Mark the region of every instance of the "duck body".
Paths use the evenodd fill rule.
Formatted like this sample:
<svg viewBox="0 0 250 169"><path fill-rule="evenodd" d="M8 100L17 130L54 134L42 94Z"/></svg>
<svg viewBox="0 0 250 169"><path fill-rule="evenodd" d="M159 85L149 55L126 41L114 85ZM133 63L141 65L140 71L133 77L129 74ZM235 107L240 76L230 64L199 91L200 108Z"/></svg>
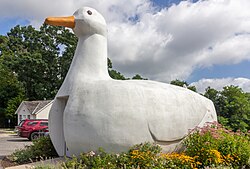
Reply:
<svg viewBox="0 0 250 169"><path fill-rule="evenodd" d="M80 89L78 88L72 92L73 95L69 97L64 116L64 133L66 144L70 151L70 154L74 154L78 155L82 152L87 152L93 150L98 150L99 146L110 152L120 152L125 151L135 144L146 142L155 142L160 145L171 145L169 144L181 141L187 135L189 130L195 127L204 125L204 122L213 122L216 118L215 110L211 101L193 92L183 88L161 83L150 81L128 81L107 80L83 82ZM165 151L173 151L174 146L163 147Z"/></svg>
<svg viewBox="0 0 250 169"><path fill-rule="evenodd" d="M73 30L79 39L76 51L69 70L63 83L56 96L49 114L49 127L51 139L54 146L60 156L66 155L70 156L74 155L78 155L83 152L94 151L101 147L108 152L120 152L125 151L135 144L146 142L154 142L162 146L165 151L173 151L174 149L188 133L189 130L198 126L202 126L207 122L218 121L213 103L208 99L188 89L168 84L153 81L129 80L122 81L111 79L108 74L107 63L107 45L106 24L104 18L95 10L86 6L76 11L74 15L76 22Z"/></svg>

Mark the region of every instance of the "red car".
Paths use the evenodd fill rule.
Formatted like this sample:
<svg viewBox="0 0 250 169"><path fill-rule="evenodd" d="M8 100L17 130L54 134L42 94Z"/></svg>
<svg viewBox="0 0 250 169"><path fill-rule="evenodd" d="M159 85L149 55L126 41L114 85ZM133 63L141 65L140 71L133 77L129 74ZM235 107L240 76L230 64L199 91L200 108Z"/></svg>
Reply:
<svg viewBox="0 0 250 169"><path fill-rule="evenodd" d="M28 138L29 140L33 140L36 139L41 136L45 134L44 133L48 132L48 120L44 119L24 119L26 120L22 120L18 126L16 127L18 135L21 137Z"/></svg>

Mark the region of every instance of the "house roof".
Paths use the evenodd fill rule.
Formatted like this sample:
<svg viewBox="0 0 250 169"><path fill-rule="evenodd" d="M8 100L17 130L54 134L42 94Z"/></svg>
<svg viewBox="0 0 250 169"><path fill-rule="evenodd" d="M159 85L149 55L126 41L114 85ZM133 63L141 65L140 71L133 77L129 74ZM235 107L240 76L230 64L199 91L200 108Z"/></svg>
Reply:
<svg viewBox="0 0 250 169"><path fill-rule="evenodd" d="M19 106L15 113L17 114L20 108L25 105L27 109L28 109L31 114L36 114L40 112L40 110L41 110L46 107L54 101L50 100L41 100L39 101L23 101Z"/></svg>

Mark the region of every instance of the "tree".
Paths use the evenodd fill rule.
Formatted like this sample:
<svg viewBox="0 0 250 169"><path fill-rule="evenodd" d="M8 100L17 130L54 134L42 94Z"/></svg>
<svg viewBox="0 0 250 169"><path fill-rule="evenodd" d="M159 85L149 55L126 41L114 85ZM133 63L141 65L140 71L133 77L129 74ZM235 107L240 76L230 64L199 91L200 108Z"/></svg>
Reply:
<svg viewBox="0 0 250 169"><path fill-rule="evenodd" d="M25 95L29 100L42 99L52 99L55 95L65 77L75 50L77 40L75 36L68 30L62 27L55 27L44 25L39 30L35 30L32 26L28 26L24 27L17 26L11 29L7 36L7 46L3 52L4 64L12 71L16 73L18 79L23 85L25 89Z"/></svg>
<svg viewBox="0 0 250 169"><path fill-rule="evenodd" d="M170 84L182 87L184 87L188 88L188 89L193 91L196 92L197 91L195 86L190 86L186 81L182 81L177 79L172 81L171 80Z"/></svg>
<svg viewBox="0 0 250 169"><path fill-rule="evenodd" d="M223 107L222 103L223 104L221 100L222 99L220 92L214 89L209 86L209 88L208 86L205 90L204 96L211 100L213 102L218 116L220 116L221 110L222 106Z"/></svg>
<svg viewBox="0 0 250 169"><path fill-rule="evenodd" d="M225 87L224 87L222 93L221 91L222 102L224 106L221 109L221 116L225 118L229 119L227 125L231 127L235 131L239 129L243 131L247 131L250 130L250 103L248 95L242 91L242 89L236 86L227 86Z"/></svg>
<svg viewBox="0 0 250 169"><path fill-rule="evenodd" d="M149 80L146 78L144 78L139 75L140 74L136 74L136 75L132 77L132 80Z"/></svg>
<svg viewBox="0 0 250 169"><path fill-rule="evenodd" d="M128 78L124 78L126 77L119 72L113 69L111 68L113 68L112 63L112 62L108 57L108 63L107 61L108 67L108 72L111 78L118 80L125 80Z"/></svg>
<svg viewBox="0 0 250 169"><path fill-rule="evenodd" d="M17 107L21 102L24 98L24 89L22 85L17 79L14 73L13 73L1 64L1 61L0 63L0 127L4 127L8 126L7 121L10 120L11 120L12 123L11 126L15 125L15 114L14 116L15 111L11 111L7 111L7 107L11 105L11 99L14 103L15 100L15 105L12 105L13 109L16 110Z"/></svg>
<svg viewBox="0 0 250 169"><path fill-rule="evenodd" d="M207 88L205 93L204 96L212 100L214 103L218 117L218 120L222 125L235 131L239 129L242 131L246 131L250 130L250 103L249 94L243 92L242 89L236 86L225 86L221 92L216 90L209 87Z"/></svg>

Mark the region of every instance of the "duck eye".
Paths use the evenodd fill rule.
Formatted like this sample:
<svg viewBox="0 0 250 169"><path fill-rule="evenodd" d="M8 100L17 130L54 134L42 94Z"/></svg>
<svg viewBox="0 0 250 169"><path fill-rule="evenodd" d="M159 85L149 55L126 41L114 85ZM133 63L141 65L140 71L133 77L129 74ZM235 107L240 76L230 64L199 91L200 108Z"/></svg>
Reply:
<svg viewBox="0 0 250 169"><path fill-rule="evenodd" d="M90 15L92 15L92 12L89 10L86 12Z"/></svg>

